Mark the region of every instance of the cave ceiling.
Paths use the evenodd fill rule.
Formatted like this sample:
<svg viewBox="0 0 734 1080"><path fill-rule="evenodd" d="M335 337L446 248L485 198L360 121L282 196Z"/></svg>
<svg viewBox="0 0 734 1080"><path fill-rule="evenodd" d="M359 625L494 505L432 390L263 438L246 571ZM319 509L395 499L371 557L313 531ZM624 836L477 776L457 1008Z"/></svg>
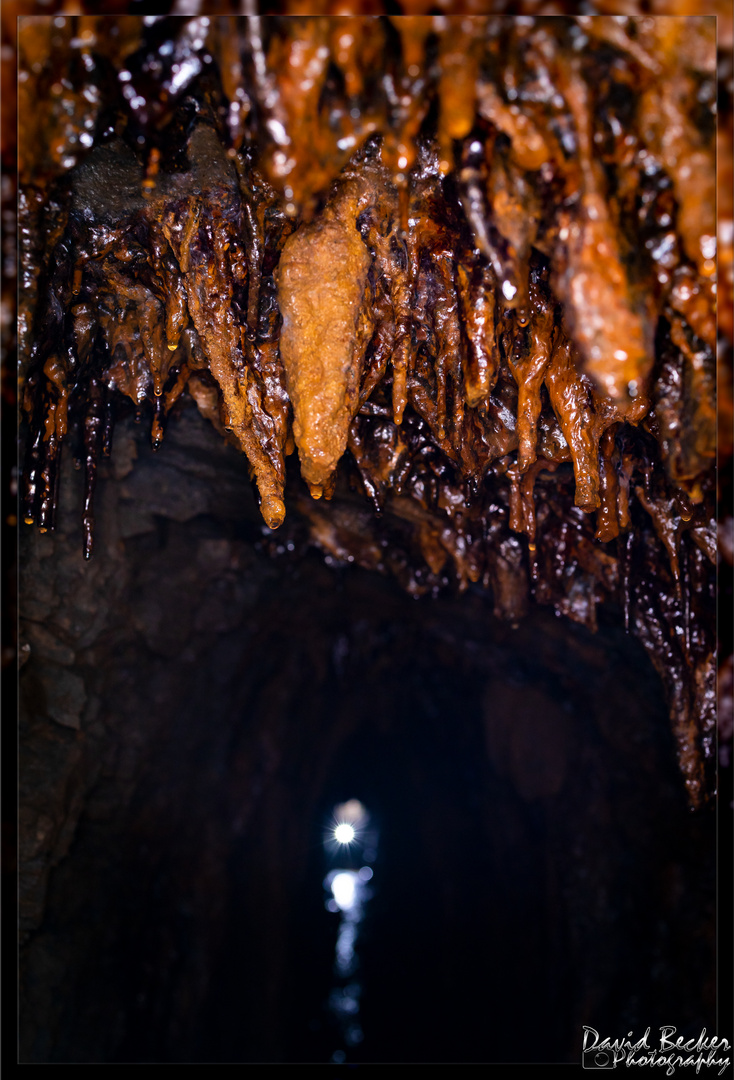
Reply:
<svg viewBox="0 0 734 1080"><path fill-rule="evenodd" d="M165 462L167 430L194 408L240 453L257 492L266 549L318 548L332 564L351 564L390 575L415 597L480 590L491 597L495 615L517 625L532 603L595 629L599 604L607 604L646 648L665 686L680 766L692 806L711 794L715 710L716 412L716 19L415 15L408 16L136 18L89 15L21 20L18 44L21 411L27 442L20 495L22 519L46 532L56 528L63 452L83 474L80 542L88 559L95 549L95 484L113 450L115 423L134 413ZM731 266L725 261L718 332L730 336Z"/></svg>

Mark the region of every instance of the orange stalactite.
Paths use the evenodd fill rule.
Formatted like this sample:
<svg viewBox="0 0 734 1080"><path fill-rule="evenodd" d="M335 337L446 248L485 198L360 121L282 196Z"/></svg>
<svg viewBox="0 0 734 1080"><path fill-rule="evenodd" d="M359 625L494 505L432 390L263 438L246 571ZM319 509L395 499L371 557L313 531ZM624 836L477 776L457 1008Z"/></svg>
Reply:
<svg viewBox="0 0 734 1080"><path fill-rule="evenodd" d="M687 617L704 612L711 569L706 538L713 512L715 377L713 38L710 19L692 19L683 39L670 21L429 15L416 3L401 19L326 10L286 18L142 20L123 15L20 21L20 326L24 409L30 432L23 496L24 518L53 529L62 444L74 436L85 468L84 546L91 555L96 464L109 450L115 401L150 410L153 446L162 444L167 419L189 400L247 457L268 529L282 528L291 499L307 522L311 541L334 558L392 572L416 596L447 586L492 588L497 612L515 622L529 596L594 629L598 602L617 598L667 678L692 802L702 801L705 695L681 691L712 678L711 649L680 653L677 628L685 588ZM289 494L285 458L295 450L314 499L360 487L382 517ZM680 571L681 545L689 552L685 582Z"/></svg>

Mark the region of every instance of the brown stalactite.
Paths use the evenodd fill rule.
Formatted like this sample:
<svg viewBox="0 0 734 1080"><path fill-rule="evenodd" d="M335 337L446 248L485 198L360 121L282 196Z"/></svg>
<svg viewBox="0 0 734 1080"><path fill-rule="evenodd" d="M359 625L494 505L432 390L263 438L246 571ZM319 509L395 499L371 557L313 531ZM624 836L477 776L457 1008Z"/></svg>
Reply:
<svg viewBox="0 0 734 1080"><path fill-rule="evenodd" d="M371 328L362 325L371 305L365 303L370 256L357 230L357 218L373 192L357 178L346 181L315 220L292 234L284 246L277 273L278 299L283 323L279 340L288 393L293 406L293 431L300 458L302 474L317 498L330 479L346 447L349 427L358 407L363 356Z"/></svg>
<svg viewBox="0 0 734 1080"><path fill-rule="evenodd" d="M263 519L271 530L282 526L289 501L285 459L297 447L302 475L315 499L360 487L381 516L364 518L293 495L314 544L335 558L391 572L416 596L448 585L491 587L497 613L516 623L529 595L593 629L599 601L618 602L666 681L682 767L694 805L705 797L706 729L713 668L711 531L715 442L714 124L700 121L716 59L710 19L692 20L684 41L671 20L464 17L310 18L171 20L152 36L141 20L68 17L57 34L46 20L20 21L21 331L24 408L30 431L23 489L24 520L53 529L62 443L80 431L85 471L84 550L91 555L96 462L109 451L116 400L151 408L153 446L163 444L166 419L188 397L246 456L259 489ZM63 61L70 73L57 84L43 66ZM699 649L680 648L695 623L703 638ZM33 111L34 94L48 85L44 108Z"/></svg>

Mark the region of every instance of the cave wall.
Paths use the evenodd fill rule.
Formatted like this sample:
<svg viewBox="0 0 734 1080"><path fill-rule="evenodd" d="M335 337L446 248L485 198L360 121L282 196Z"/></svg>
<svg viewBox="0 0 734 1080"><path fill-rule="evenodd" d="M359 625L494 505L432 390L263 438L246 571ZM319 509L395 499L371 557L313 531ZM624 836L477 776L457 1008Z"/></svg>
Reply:
<svg viewBox="0 0 734 1080"><path fill-rule="evenodd" d="M328 1061L334 1038L326 1011L336 926L323 905L323 825L333 804L355 794L373 809L382 831L374 891L360 952L365 1039L354 1060L576 1060L582 1022L621 1030L658 1021L714 1027L713 815L688 811L660 683L641 646L621 630L619 616L603 619L597 634L537 609L515 628L497 620L483 591L415 601L389 581L356 567L331 567L310 547L273 554L240 456L188 409L170 427L165 453L153 454L142 426L123 421L99 489L97 555L87 564L81 555L81 479L69 460L57 534L25 533L22 563L21 880L22 970L21 1059L28 1062Z"/></svg>

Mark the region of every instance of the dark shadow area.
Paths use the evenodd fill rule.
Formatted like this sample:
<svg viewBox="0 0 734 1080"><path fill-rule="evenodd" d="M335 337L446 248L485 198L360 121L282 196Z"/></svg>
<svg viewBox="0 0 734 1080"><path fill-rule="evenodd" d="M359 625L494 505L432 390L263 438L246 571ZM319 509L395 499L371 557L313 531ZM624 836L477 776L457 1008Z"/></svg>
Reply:
<svg viewBox="0 0 734 1080"><path fill-rule="evenodd" d="M121 424L109 475L99 486L97 555L88 565L81 557L72 469L56 536L25 533L21 603L30 658L22 669L22 1060L29 1062L329 1062L341 1048L348 1062L428 1062L579 1061L583 1023L613 1038L668 1023L694 1035L714 1027L714 815L688 811L660 683L639 642L624 633L618 612L601 613L597 635L537 607L515 629L493 618L490 600L479 591L415 602L391 582L361 569L328 567L314 550L267 555L242 460L193 415L174 423L157 458L133 422ZM362 799L380 835L370 896L355 947L363 1041L345 1049L329 1008L338 917L326 909L324 829L336 803Z"/></svg>

